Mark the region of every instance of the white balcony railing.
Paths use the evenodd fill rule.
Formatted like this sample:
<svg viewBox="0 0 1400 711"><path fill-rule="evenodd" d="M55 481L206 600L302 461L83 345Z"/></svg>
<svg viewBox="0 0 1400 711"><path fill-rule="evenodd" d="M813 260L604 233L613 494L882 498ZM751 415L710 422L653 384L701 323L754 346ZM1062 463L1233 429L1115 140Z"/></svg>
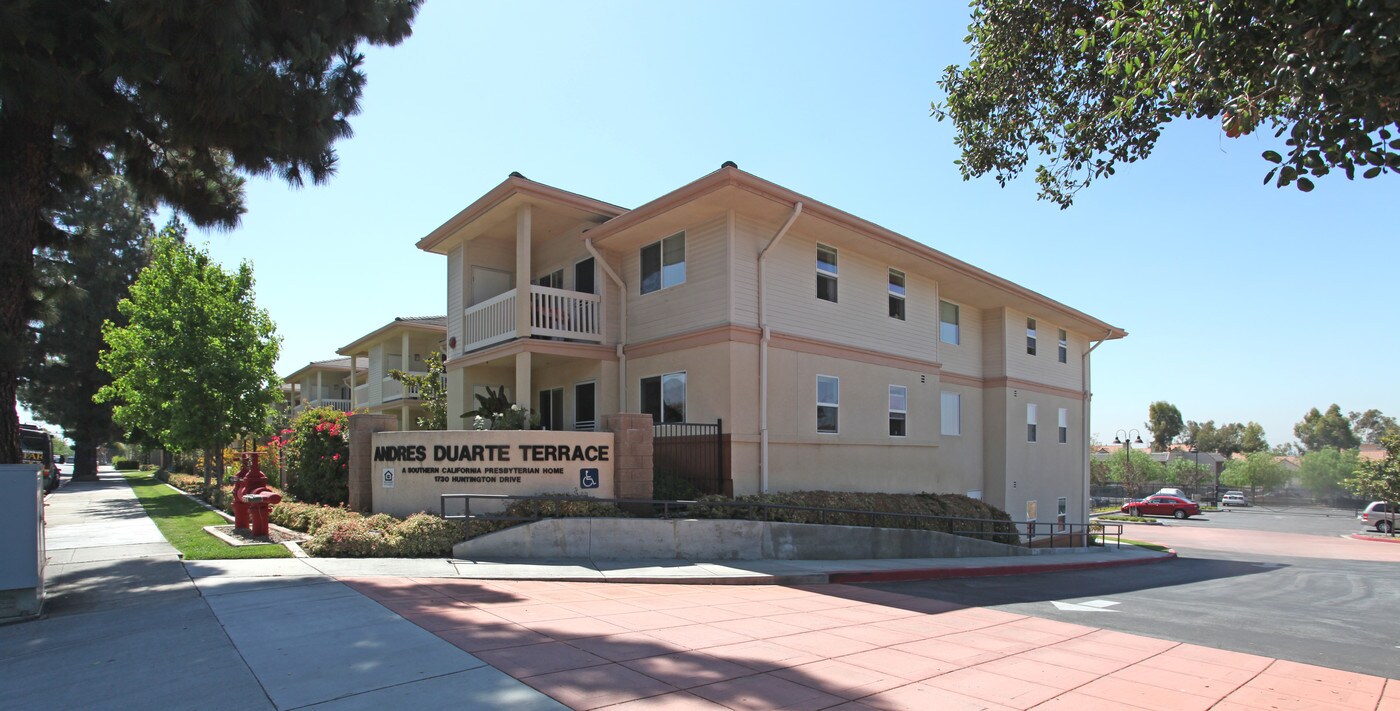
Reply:
<svg viewBox="0 0 1400 711"><path fill-rule="evenodd" d="M532 335L600 343L602 341L601 326L601 296L535 285L529 288L531 328ZM515 320L516 291L512 290L464 310L464 350L469 351L514 338L517 332Z"/></svg>

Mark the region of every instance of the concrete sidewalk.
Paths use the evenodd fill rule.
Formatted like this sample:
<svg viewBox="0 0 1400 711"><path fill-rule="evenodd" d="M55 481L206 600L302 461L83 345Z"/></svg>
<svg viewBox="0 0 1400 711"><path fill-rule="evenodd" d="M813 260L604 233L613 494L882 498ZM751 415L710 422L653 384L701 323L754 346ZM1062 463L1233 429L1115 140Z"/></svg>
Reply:
<svg viewBox="0 0 1400 711"><path fill-rule="evenodd" d="M953 708L1360 708L1400 711L1400 682L862 588L841 582L1003 574L1153 562L1166 558L1137 548L992 560L678 562L631 562L293 559L182 562L164 541L121 476L105 471L100 482L67 484L47 500L50 596L47 618L0 628L0 709L157 705L164 708L368 708L403 702L471 708L780 708L904 709Z"/></svg>

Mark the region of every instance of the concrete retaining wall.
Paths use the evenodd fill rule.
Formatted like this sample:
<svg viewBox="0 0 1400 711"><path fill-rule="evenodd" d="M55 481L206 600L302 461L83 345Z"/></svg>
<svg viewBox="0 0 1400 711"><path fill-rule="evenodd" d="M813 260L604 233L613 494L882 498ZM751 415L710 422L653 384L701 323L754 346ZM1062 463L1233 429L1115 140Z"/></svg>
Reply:
<svg viewBox="0 0 1400 711"><path fill-rule="evenodd" d="M673 520L593 518L566 518L543 520L481 536L454 546L454 557L470 559L497 558L659 559L713 560L828 560L898 558L938 558L1031 555L1030 549L931 531L734 520Z"/></svg>

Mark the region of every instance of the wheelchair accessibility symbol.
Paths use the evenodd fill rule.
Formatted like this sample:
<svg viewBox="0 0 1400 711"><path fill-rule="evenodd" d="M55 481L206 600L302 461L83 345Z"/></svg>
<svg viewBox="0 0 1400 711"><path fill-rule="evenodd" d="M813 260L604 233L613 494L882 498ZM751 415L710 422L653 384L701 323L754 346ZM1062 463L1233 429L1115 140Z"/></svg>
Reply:
<svg viewBox="0 0 1400 711"><path fill-rule="evenodd" d="M580 470L580 489L595 489L599 487L599 470L596 468L585 468Z"/></svg>

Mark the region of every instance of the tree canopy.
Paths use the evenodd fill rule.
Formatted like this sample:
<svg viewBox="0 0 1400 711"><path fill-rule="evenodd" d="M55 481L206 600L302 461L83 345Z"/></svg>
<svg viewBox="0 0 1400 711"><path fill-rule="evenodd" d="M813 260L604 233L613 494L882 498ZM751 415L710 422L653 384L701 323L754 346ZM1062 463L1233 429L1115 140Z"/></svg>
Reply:
<svg viewBox="0 0 1400 711"><path fill-rule="evenodd" d="M1400 433L1393 432L1382 436L1380 444L1386 453L1384 459L1363 461L1352 477L1344 481L1344 485L1356 495L1390 502L1392 505L1400 501ZM1392 524L1390 531L1393 536L1396 530Z"/></svg>
<svg viewBox="0 0 1400 711"><path fill-rule="evenodd" d="M105 320L126 323L116 307L149 258L150 241L156 232L150 217L152 210L120 176L112 176L76 195L54 216L57 224L69 234L65 251L46 247L38 253L38 283L41 295L34 342L18 396L43 420L60 425L77 446L73 478L96 480L96 448L113 441L121 432L113 423L111 404L94 404L94 395L112 380L97 364L102 344L102 328Z"/></svg>
<svg viewBox="0 0 1400 711"><path fill-rule="evenodd" d="M1333 495L1343 488L1343 482L1352 476L1359 466L1358 450L1322 449L1306 453L1299 460L1301 484L1319 498Z"/></svg>
<svg viewBox="0 0 1400 711"><path fill-rule="evenodd" d="M1165 401L1159 401L1149 404L1149 419L1144 425L1152 434L1152 450L1158 452L1166 451L1172 440L1184 430L1184 425L1181 413L1177 407Z"/></svg>
<svg viewBox="0 0 1400 711"><path fill-rule="evenodd" d="M962 155L958 163L965 180L991 173L1003 186L1034 162L1041 197L1068 208L1079 190L1114 173L1119 166L1150 157L1164 128L1172 121L1201 118L1220 121L1224 135L1233 138L1264 128L1274 133L1274 147L1261 153L1268 166L1264 182L1311 191L1315 179L1337 170L1350 179L1400 171L1400 55L1395 39L1400 33L1400 4L1355 0L974 0L967 41L972 53L966 67L948 66L938 83L946 98L931 105L934 117L952 119Z"/></svg>
<svg viewBox="0 0 1400 711"><path fill-rule="evenodd" d="M1354 435L1364 444L1380 445L1383 435L1393 432L1400 433L1400 425L1394 417L1384 415L1380 410L1372 408L1363 412L1349 412L1348 417Z"/></svg>
<svg viewBox="0 0 1400 711"><path fill-rule="evenodd" d="M389 377L404 384L405 388L418 391L419 400L425 411L425 415L417 419L417 427L422 430L447 430L447 394L445 386L445 360L443 354L434 350L427 356L426 363L429 372L425 375L417 375L396 369L389 370Z"/></svg>
<svg viewBox="0 0 1400 711"><path fill-rule="evenodd" d="M1268 452L1256 452L1250 454L1244 459L1236 459L1229 462L1222 473L1221 481L1232 486L1247 487L1252 490L1256 488L1272 489L1283 485L1288 480L1288 471L1279 463L1274 455Z"/></svg>
<svg viewBox="0 0 1400 711"><path fill-rule="evenodd" d="M1334 403L1324 413L1314 408L1304 415L1303 420L1295 424L1294 433L1305 451L1315 451L1323 448L1344 449L1358 448L1360 442L1352 430L1350 420L1342 414L1339 406Z"/></svg>
<svg viewBox="0 0 1400 711"><path fill-rule="evenodd" d="M169 229L155 240L151 264L143 270L118 308L128 322L124 327L109 321L102 330L108 348L101 355L99 363L114 379L99 392L99 400L115 402L114 418L122 427L142 429L173 451L204 450L221 453L223 445L244 434L260 434L268 430L273 403L281 399L280 382L274 371L280 345L271 318L254 303L252 267L246 263L230 274L212 261L207 253L177 240Z"/></svg>
<svg viewBox="0 0 1400 711"><path fill-rule="evenodd" d="M229 3L176 0L73 0L0 4L0 463L19 461L15 385L30 313L34 249L65 244L63 233L46 218L64 197L119 169L142 198L170 205L200 226L234 227L243 211L242 174L275 175L293 184L327 181L336 167L335 142L351 134L349 118L359 112L365 81L360 44L395 45L407 37L421 0L247 0Z"/></svg>

